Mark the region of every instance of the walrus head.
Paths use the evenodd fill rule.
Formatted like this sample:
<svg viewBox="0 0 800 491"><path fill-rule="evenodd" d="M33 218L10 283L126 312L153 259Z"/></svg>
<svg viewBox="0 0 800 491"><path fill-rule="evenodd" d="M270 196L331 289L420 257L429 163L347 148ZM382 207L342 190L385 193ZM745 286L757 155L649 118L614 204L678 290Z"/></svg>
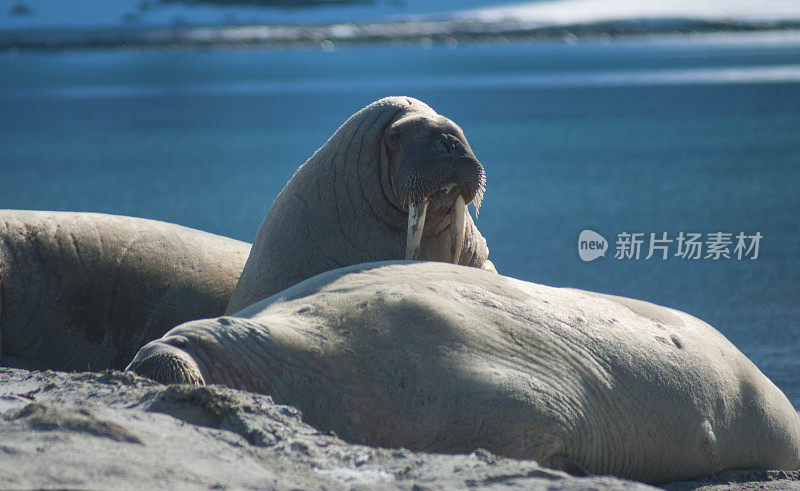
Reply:
<svg viewBox="0 0 800 491"><path fill-rule="evenodd" d="M451 227L451 261L458 265L465 232L466 205L473 202L477 213L485 190L485 174L482 166L471 149L460 127L443 115L414 112L402 112L386 129L382 144L383 191L394 204L408 213L408 221L405 259L419 259L420 245L427 217L441 220L448 216Z"/></svg>
<svg viewBox="0 0 800 491"><path fill-rule="evenodd" d="M421 101L408 97L387 97L369 104L348 118L318 150L298 169L273 203L256 236L248 260L226 310L229 315L320 273L355 264L386 260L410 259L447 262L494 271L487 245L465 208L469 202L479 207L483 196L485 177L484 171L459 127Z"/></svg>

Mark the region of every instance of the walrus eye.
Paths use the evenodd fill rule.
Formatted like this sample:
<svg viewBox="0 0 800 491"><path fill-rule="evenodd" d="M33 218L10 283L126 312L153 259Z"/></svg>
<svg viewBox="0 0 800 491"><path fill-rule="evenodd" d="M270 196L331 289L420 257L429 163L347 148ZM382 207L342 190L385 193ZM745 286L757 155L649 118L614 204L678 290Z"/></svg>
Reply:
<svg viewBox="0 0 800 491"><path fill-rule="evenodd" d="M170 345L177 348L187 350L190 348L190 344L187 338L183 336L171 336L165 340L166 344Z"/></svg>

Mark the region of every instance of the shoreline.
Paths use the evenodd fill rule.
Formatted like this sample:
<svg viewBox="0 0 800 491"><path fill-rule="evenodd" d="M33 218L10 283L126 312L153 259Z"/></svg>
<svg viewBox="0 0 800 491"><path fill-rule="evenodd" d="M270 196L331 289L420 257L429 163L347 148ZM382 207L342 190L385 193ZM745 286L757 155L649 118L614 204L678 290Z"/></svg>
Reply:
<svg viewBox="0 0 800 491"><path fill-rule="evenodd" d="M570 24L545 24L529 21L485 21L445 19L441 20L310 25L191 26L130 28L52 29L12 30L0 31L0 51L52 51L98 49L159 49L172 48L195 49L236 48L251 47L273 49L320 47L324 50L331 50L338 46L417 44L427 47L442 45L453 47L461 42L563 41L572 43L583 40L631 38L645 36L722 33L783 32L800 32L800 21L791 20L773 21L738 21L683 19L639 19Z"/></svg>

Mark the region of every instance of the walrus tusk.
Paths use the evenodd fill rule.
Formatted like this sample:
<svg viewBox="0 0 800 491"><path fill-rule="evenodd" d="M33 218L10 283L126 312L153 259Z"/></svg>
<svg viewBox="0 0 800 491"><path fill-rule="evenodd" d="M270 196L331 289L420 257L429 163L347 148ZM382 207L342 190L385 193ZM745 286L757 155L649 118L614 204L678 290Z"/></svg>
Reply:
<svg viewBox="0 0 800 491"><path fill-rule="evenodd" d="M421 240L423 233L428 202L427 199L416 203L409 203L406 255L405 260L417 260L419 255Z"/></svg>
<svg viewBox="0 0 800 491"><path fill-rule="evenodd" d="M451 256L453 264L459 264L459 262L465 234L466 203L462 195L458 195L452 208L451 215Z"/></svg>

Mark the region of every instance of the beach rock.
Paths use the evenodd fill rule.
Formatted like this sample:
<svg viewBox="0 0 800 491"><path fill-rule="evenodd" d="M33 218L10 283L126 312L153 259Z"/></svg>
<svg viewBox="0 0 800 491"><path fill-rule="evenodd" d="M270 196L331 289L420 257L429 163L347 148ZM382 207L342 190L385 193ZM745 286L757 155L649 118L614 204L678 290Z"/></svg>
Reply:
<svg viewBox="0 0 800 491"><path fill-rule="evenodd" d="M654 489L642 484L608 477L578 477L540 467L535 462L501 458L481 449L469 455L446 455L377 448L348 444L331 434L324 434L303 422L299 410L274 403L270 397L218 386L161 385L129 372L71 373L0 368L0 488L76 487L87 488L214 488L392 489L430 489L478 487L514 487L528 489L570 488L575 489ZM705 486L731 486L742 489L775 489L800 485L798 472L741 471L726 472L709 479L668 485L670 489L682 490Z"/></svg>
<svg viewBox="0 0 800 491"><path fill-rule="evenodd" d="M539 467L535 462L500 458L482 450L469 455L438 455L351 445L330 434L323 434L303 422L296 408L274 404L270 397L217 386L160 385L129 372L71 373L1 368L0 381L0 488L68 487L109 488L225 487L329 489L358 487L363 488L464 487L502 485L539 489L553 486L583 488L645 488L641 485L612 478L581 478Z"/></svg>
<svg viewBox="0 0 800 491"><path fill-rule="evenodd" d="M756 470L734 470L724 471L714 475L690 481L666 484L662 488L672 491L695 491L748 490L777 490L800 489L800 471Z"/></svg>

